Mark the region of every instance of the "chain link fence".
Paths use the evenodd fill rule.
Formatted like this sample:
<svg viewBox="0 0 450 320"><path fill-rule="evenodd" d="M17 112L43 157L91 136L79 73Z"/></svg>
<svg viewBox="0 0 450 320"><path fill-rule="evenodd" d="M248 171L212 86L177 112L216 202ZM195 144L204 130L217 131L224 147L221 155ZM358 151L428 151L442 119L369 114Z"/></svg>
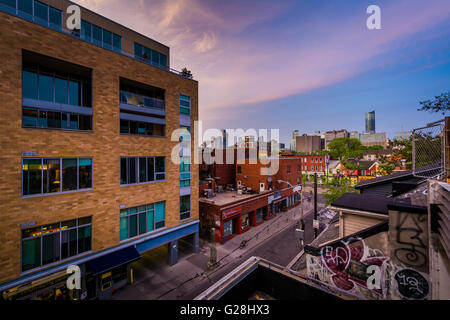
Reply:
<svg viewBox="0 0 450 320"><path fill-rule="evenodd" d="M412 137L412 163L413 175L417 177L426 178L444 179L445 169L445 141L444 128L445 122L442 120L429 124L423 128L414 129Z"/></svg>

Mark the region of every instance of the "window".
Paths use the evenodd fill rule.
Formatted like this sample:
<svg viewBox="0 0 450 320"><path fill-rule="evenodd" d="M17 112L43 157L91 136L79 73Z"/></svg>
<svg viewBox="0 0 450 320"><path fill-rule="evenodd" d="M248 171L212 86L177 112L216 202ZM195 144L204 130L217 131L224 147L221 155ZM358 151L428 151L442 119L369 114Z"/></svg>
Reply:
<svg viewBox="0 0 450 320"><path fill-rule="evenodd" d="M189 187L190 185L191 174L190 173L190 157L182 157L180 160L180 188L185 187Z"/></svg>
<svg viewBox="0 0 450 320"><path fill-rule="evenodd" d="M70 258L91 250L92 244L92 217L86 217L63 222L53 223L48 225L22 230L22 261L21 266L23 272Z"/></svg>
<svg viewBox="0 0 450 320"><path fill-rule="evenodd" d="M301 172L301 165L297 165L297 172Z"/></svg>
<svg viewBox="0 0 450 320"><path fill-rule="evenodd" d="M263 208L260 208L256 210L256 223L258 223L262 221L263 221Z"/></svg>
<svg viewBox="0 0 450 320"><path fill-rule="evenodd" d="M131 208L120 210L120 241L124 240L148 233L154 230L162 228L165 226L165 202L154 203Z"/></svg>
<svg viewBox="0 0 450 320"><path fill-rule="evenodd" d="M242 167L241 166L237 166L237 173L240 174L242 173Z"/></svg>
<svg viewBox="0 0 450 320"><path fill-rule="evenodd" d="M291 173L291 167L289 164L287 167L287 172L288 174Z"/></svg>
<svg viewBox="0 0 450 320"><path fill-rule="evenodd" d="M167 68L167 59L166 55L150 49L140 44L135 42L134 49L135 54L135 58L137 59L156 66L165 68L166 66Z"/></svg>
<svg viewBox="0 0 450 320"><path fill-rule="evenodd" d="M160 181L165 180L165 157L131 157L127 158L120 158L120 184L125 185L141 183L145 183L155 181Z"/></svg>
<svg viewBox="0 0 450 320"><path fill-rule="evenodd" d="M180 220L184 220L190 218L190 195L185 195L187 196L181 196L180 199Z"/></svg>
<svg viewBox="0 0 450 320"><path fill-rule="evenodd" d="M122 52L121 36L111 32L111 31L107 30L83 20L81 22L81 38L86 41L94 43L94 44L110 50L113 50L120 53Z"/></svg>
<svg viewBox="0 0 450 320"><path fill-rule="evenodd" d="M63 158L49 159L41 158L43 159L23 159L22 172L22 192L23 196L40 195L90 189L92 188L92 159L88 158L77 158L67 159Z"/></svg>
<svg viewBox="0 0 450 320"><path fill-rule="evenodd" d="M191 109L191 101L189 96L181 95L180 93L179 100L180 114L190 115Z"/></svg>
<svg viewBox="0 0 450 320"><path fill-rule="evenodd" d="M130 134L148 136L165 137L165 125L143 122L134 121L121 119L120 122L120 134Z"/></svg>

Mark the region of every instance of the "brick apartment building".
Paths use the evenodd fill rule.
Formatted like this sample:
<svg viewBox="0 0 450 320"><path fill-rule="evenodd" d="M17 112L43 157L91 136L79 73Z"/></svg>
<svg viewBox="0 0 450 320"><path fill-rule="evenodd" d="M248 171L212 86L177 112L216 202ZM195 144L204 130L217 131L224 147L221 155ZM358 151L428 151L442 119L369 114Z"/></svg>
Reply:
<svg viewBox="0 0 450 320"><path fill-rule="evenodd" d="M309 176L315 174L316 172L318 176L326 175L327 173L327 161L329 161L329 156L325 155L303 155L301 156L300 156L302 163L302 169L303 173Z"/></svg>
<svg viewBox="0 0 450 320"><path fill-rule="evenodd" d="M281 156L277 173L268 176L261 174L261 168L271 166L259 163L253 164L248 162L235 164L235 183L231 185L221 185L219 181L225 181L222 176L220 179L210 178L206 181L214 188L207 190L203 190L200 200L199 206L201 225L201 229L207 233L212 227L216 229L215 239L219 243L224 243L237 235L241 234L288 209L300 204L300 195L293 191L293 187L301 183L301 171L300 158L296 156ZM225 165L213 164L216 168ZM228 169L224 172L232 174Z"/></svg>
<svg viewBox="0 0 450 320"><path fill-rule="evenodd" d="M198 189L189 187L198 185L198 167L190 164L190 147L184 147L181 166L171 162L171 152L178 142L171 140L171 133L180 126L188 130L198 118L198 82L170 69L170 48L86 9L81 8L81 30L65 30L66 11L71 2L63 0L0 0L0 50L2 57L0 80L3 109L0 127L2 152L0 170L1 202L0 291L3 299L52 299L69 296L65 288L66 270L69 265L79 265L82 277L81 298L107 298L113 291L130 280L130 263L152 248L167 245L170 265L177 262L177 241L182 239L191 243L194 251L198 250Z"/></svg>

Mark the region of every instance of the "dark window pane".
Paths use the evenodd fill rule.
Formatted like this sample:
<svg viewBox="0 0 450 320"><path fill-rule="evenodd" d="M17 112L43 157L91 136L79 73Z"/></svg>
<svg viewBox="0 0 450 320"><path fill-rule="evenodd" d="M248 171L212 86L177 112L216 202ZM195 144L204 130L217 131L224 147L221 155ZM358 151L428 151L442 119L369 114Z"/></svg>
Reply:
<svg viewBox="0 0 450 320"><path fill-rule="evenodd" d="M99 27L95 25L92 25L93 33L93 37L94 43L101 46L102 44L102 28Z"/></svg>
<svg viewBox="0 0 450 320"><path fill-rule="evenodd" d="M61 112L61 128L66 129L68 128L68 114L63 112L62 114Z"/></svg>
<svg viewBox="0 0 450 320"><path fill-rule="evenodd" d="M153 124L153 135L156 136L164 136L165 134L165 126L163 125L157 124Z"/></svg>
<svg viewBox="0 0 450 320"><path fill-rule="evenodd" d="M79 159L79 189L85 189L92 188L92 159Z"/></svg>
<svg viewBox="0 0 450 320"><path fill-rule="evenodd" d="M139 182L147 182L147 179L146 158L139 158Z"/></svg>
<svg viewBox="0 0 450 320"><path fill-rule="evenodd" d="M190 211L190 195L186 195L188 196L184 196L180 197L180 213Z"/></svg>
<svg viewBox="0 0 450 320"><path fill-rule="evenodd" d="M44 193L55 193L60 192L60 159L44 159L44 165L43 169L44 177Z"/></svg>
<svg viewBox="0 0 450 320"><path fill-rule="evenodd" d="M57 29L61 29L62 23L62 15L60 10L50 7L49 10L49 18L50 26L55 28Z"/></svg>
<svg viewBox="0 0 450 320"><path fill-rule="evenodd" d="M151 59L154 64L159 65L159 53L155 51L152 51L152 55Z"/></svg>
<svg viewBox="0 0 450 320"><path fill-rule="evenodd" d="M63 231L61 237L61 259L64 259L77 255L77 230L75 229L71 229L73 230Z"/></svg>
<svg viewBox="0 0 450 320"><path fill-rule="evenodd" d="M47 112L45 111L39 111L39 127L43 128L47 128Z"/></svg>
<svg viewBox="0 0 450 320"><path fill-rule="evenodd" d="M125 218L120 218L120 240L124 240L128 238L128 217L123 217Z"/></svg>
<svg viewBox="0 0 450 320"><path fill-rule="evenodd" d="M39 22L46 24L48 21L48 6L38 1L34 1L34 14L38 21Z"/></svg>
<svg viewBox="0 0 450 320"><path fill-rule="evenodd" d="M79 115L79 129L82 130L92 130L92 120L91 122L92 116L86 115Z"/></svg>
<svg viewBox="0 0 450 320"><path fill-rule="evenodd" d="M58 233L55 234L47 235L43 237L43 252L42 257L43 265L49 264L58 261L60 258L60 247L59 249L60 243L60 238L59 240L60 234Z"/></svg>
<svg viewBox="0 0 450 320"><path fill-rule="evenodd" d="M146 135L152 136L153 134L154 136L153 129L153 124L151 123L146 123Z"/></svg>
<svg viewBox="0 0 450 320"><path fill-rule="evenodd" d="M129 231L129 237L135 237L137 234L137 215L133 215L129 217L129 224L130 222Z"/></svg>
<svg viewBox="0 0 450 320"><path fill-rule="evenodd" d="M138 125L138 134L143 135L147 134L146 133L146 124L142 122L139 122Z"/></svg>
<svg viewBox="0 0 450 320"><path fill-rule="evenodd" d="M63 191L66 191L77 190L77 159L63 159Z"/></svg>
<svg viewBox="0 0 450 320"><path fill-rule="evenodd" d="M41 163L41 159L23 159L23 195L27 195L40 194L42 193L41 186L42 178Z"/></svg>
<svg viewBox="0 0 450 320"><path fill-rule="evenodd" d="M41 266L41 237L33 239L27 240L22 241L22 271L26 271Z"/></svg>
<svg viewBox="0 0 450 320"><path fill-rule="evenodd" d="M122 48L121 41L121 36L117 35L118 34L113 34L113 45L114 49L116 49L120 52Z"/></svg>
<svg viewBox="0 0 450 320"><path fill-rule="evenodd" d="M36 127L37 125L38 113L36 109L28 108L23 108L22 125L25 127Z"/></svg>
<svg viewBox="0 0 450 320"><path fill-rule="evenodd" d="M154 181L155 178L154 173L154 158L149 158L147 159L148 167L148 181Z"/></svg>
<svg viewBox="0 0 450 320"><path fill-rule="evenodd" d="M23 71L22 94L24 98L37 99L38 99L38 78L37 74L33 72Z"/></svg>
<svg viewBox="0 0 450 320"><path fill-rule="evenodd" d="M86 226L78 229L78 254L91 250L91 226Z"/></svg>
<svg viewBox="0 0 450 320"><path fill-rule="evenodd" d="M84 39L88 41L91 41L92 35L92 26L90 23L83 20L82 19L81 26L81 33L82 39Z"/></svg>
<svg viewBox="0 0 450 320"><path fill-rule="evenodd" d="M143 48L140 44L136 43L134 45L134 49L135 57L138 58L142 58L143 52Z"/></svg>
<svg viewBox="0 0 450 320"><path fill-rule="evenodd" d="M61 103L64 104L68 104L68 83L67 79L63 79L56 77L55 80L55 102Z"/></svg>
<svg viewBox="0 0 450 320"><path fill-rule="evenodd" d="M130 133L133 134L138 134L138 123L135 121L130 121Z"/></svg>
<svg viewBox="0 0 450 320"><path fill-rule="evenodd" d="M82 226L87 224L91 224L92 222L92 217L85 217L83 218L79 218L78 221L78 226Z"/></svg>
<svg viewBox="0 0 450 320"><path fill-rule="evenodd" d="M80 94L81 90L80 89L80 85L79 81L76 81L72 80L70 81L69 82L69 104L77 106L80 105Z"/></svg>
<svg viewBox="0 0 450 320"><path fill-rule="evenodd" d="M120 120L120 133L125 133L125 134L129 133L129 121L127 120Z"/></svg>
<svg viewBox="0 0 450 320"><path fill-rule="evenodd" d="M79 129L79 118L78 120L79 116L76 114L70 114L70 125L69 123L70 127L68 128L72 129L77 130Z"/></svg>
<svg viewBox="0 0 450 320"><path fill-rule="evenodd" d="M161 54L160 55L160 65L166 67L167 67L167 57L165 55Z"/></svg>
<svg viewBox="0 0 450 320"><path fill-rule="evenodd" d="M120 184L126 184L128 183L127 176L127 159L125 158L121 158L120 161Z"/></svg>
<svg viewBox="0 0 450 320"><path fill-rule="evenodd" d="M32 10L33 12L32 5L32 1L34 0L19 0L18 3L18 8L19 10L29 14L32 15ZM7 0L10 2L14 2L14 0Z"/></svg>
<svg viewBox="0 0 450 320"><path fill-rule="evenodd" d="M165 172L165 157L156 157L156 167L155 171L160 173Z"/></svg>
<svg viewBox="0 0 450 320"><path fill-rule="evenodd" d="M103 46L106 48L111 49L112 47L112 33L110 31L103 29Z"/></svg>
<svg viewBox="0 0 450 320"><path fill-rule="evenodd" d="M67 221L61 223L61 229L65 229L75 227L77 224L77 220L76 219Z"/></svg>
<svg viewBox="0 0 450 320"><path fill-rule="evenodd" d="M146 221L146 212L139 214L139 234L143 234L147 232Z"/></svg>
<svg viewBox="0 0 450 320"><path fill-rule="evenodd" d="M49 101L53 102L53 77L48 75L40 74L39 77L39 100Z"/></svg>
<svg viewBox="0 0 450 320"><path fill-rule="evenodd" d="M0 4L3 4L15 9L16 7L16 1L14 0L0 0Z"/></svg>
<svg viewBox="0 0 450 320"><path fill-rule="evenodd" d="M48 114L48 128L61 128L61 113L59 112L53 112L49 111Z"/></svg>
<svg viewBox="0 0 450 320"><path fill-rule="evenodd" d="M137 169L136 166L137 158L129 158L128 169L128 175L129 179L128 183L130 184L137 183L136 170Z"/></svg>
<svg viewBox="0 0 450 320"><path fill-rule="evenodd" d="M165 180L165 174L156 174L156 180Z"/></svg>

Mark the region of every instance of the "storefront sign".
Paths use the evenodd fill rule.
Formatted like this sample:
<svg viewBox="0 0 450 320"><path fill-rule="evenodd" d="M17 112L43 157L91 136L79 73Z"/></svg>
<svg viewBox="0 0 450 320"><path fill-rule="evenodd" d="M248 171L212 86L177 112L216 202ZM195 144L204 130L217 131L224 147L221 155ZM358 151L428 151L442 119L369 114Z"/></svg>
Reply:
<svg viewBox="0 0 450 320"><path fill-rule="evenodd" d="M222 219L224 220L232 217L239 214L242 210L242 208L240 207L234 207L236 208L229 209L222 212Z"/></svg>

